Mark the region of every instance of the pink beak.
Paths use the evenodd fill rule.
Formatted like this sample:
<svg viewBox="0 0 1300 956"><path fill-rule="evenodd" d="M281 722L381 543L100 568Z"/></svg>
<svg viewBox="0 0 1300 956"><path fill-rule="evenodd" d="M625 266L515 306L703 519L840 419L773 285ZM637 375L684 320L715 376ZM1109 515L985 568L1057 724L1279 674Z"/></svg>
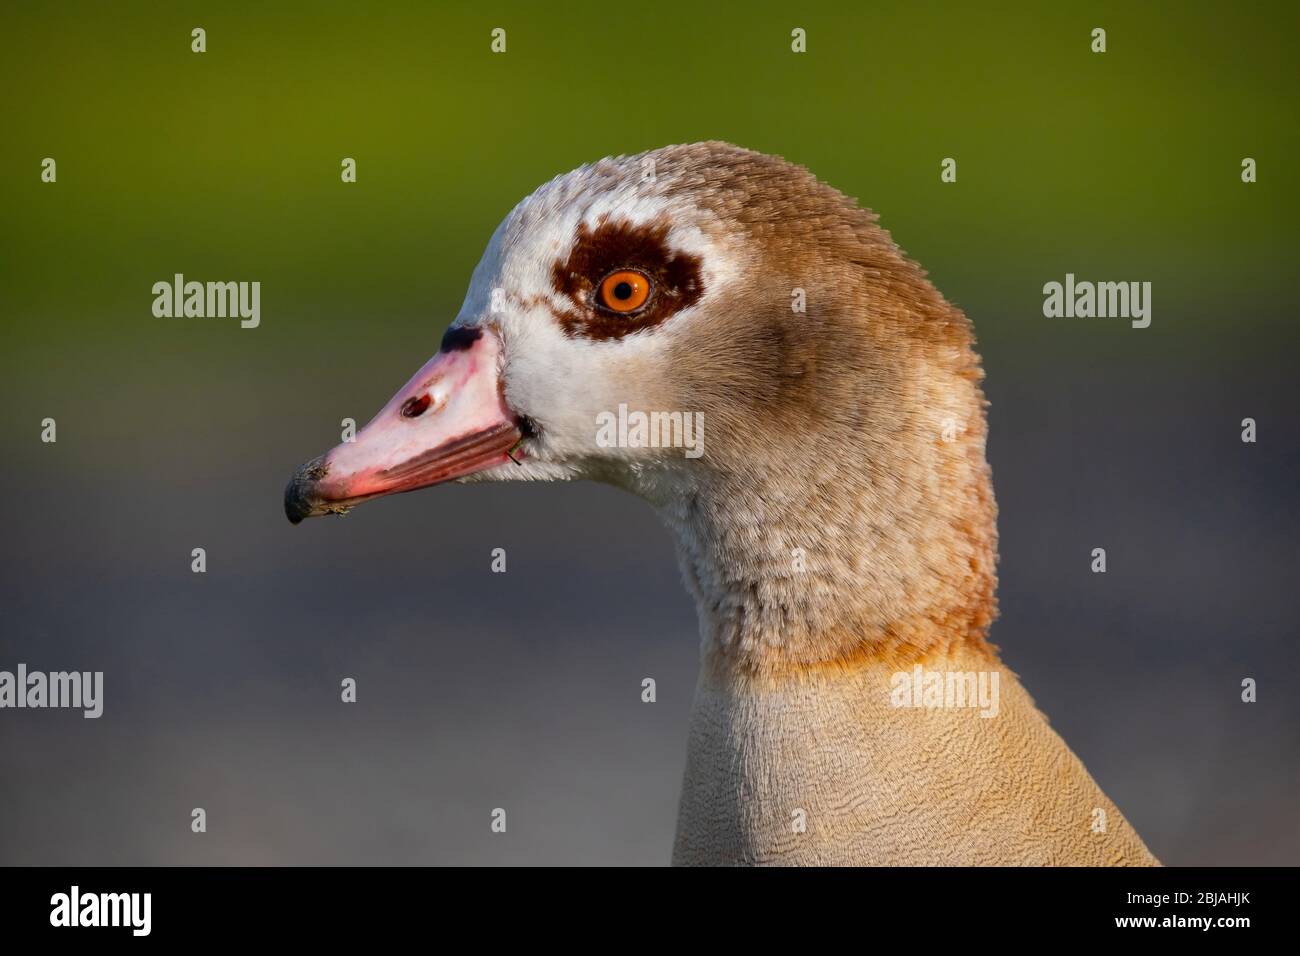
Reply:
<svg viewBox="0 0 1300 956"><path fill-rule="evenodd" d="M498 369L501 351L500 339L489 329L462 327L449 330L439 350L354 438L300 467L285 490L285 515L295 524L310 516L345 512L349 507L367 499L408 491L460 478L513 460L512 449L523 437L518 417L504 403Z"/></svg>

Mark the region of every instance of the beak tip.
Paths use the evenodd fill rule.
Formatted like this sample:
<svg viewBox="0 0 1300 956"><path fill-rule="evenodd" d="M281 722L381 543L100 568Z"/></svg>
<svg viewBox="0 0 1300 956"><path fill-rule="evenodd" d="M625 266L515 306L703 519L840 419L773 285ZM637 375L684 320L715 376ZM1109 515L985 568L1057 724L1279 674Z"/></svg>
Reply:
<svg viewBox="0 0 1300 956"><path fill-rule="evenodd" d="M290 523L296 525L316 513L318 499L315 493L316 483L326 472L320 458L308 462L299 467L284 490L284 506L286 516Z"/></svg>
<svg viewBox="0 0 1300 956"><path fill-rule="evenodd" d="M300 482L293 480L286 487L284 495L284 505L286 517L291 524L297 525L311 514L311 505L309 500L302 492L302 487Z"/></svg>

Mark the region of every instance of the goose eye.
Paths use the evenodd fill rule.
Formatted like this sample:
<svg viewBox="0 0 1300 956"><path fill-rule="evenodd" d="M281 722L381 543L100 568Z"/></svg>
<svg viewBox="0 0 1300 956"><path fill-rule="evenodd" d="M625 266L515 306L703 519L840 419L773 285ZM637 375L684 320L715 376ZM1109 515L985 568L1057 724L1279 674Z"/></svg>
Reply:
<svg viewBox="0 0 1300 956"><path fill-rule="evenodd" d="M633 312L642 307L649 298L651 287L649 279L642 273L629 270L622 270L610 274L603 279L599 286L598 297L600 305L616 313L625 314Z"/></svg>

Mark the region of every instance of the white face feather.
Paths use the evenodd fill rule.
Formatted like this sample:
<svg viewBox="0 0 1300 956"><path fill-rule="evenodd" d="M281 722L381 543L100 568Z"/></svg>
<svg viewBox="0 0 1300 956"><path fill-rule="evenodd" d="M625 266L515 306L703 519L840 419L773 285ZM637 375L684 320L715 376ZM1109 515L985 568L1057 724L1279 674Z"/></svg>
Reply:
<svg viewBox="0 0 1300 956"><path fill-rule="evenodd" d="M643 179L643 158L607 159L554 179L520 202L496 229L472 277L467 296L454 324L458 326L494 325L503 340L502 378L506 401L515 412L536 421L540 435L526 444L525 466L504 465L473 477L491 480L592 477L617 478L618 468L633 464L643 449L598 447L598 415L616 412L621 404L646 411L690 411L663 390L665 349L677 337L689 334L690 321L706 311L738 274L737 238L730 237L715 216L690 202L689 190L666 191L662 182ZM554 267L568 258L584 225L592 231L602 222L623 222L633 227L668 222L667 246L700 259L703 296L658 326L615 339L595 340L568 335L555 316L573 306L554 286Z"/></svg>

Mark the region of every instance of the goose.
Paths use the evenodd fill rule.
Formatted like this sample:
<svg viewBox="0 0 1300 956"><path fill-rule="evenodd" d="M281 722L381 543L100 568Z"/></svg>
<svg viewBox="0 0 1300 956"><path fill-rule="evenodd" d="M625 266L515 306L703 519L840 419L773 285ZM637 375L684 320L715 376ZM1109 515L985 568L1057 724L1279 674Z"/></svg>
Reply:
<svg viewBox="0 0 1300 956"><path fill-rule="evenodd" d="M644 498L666 523L699 618L700 666L690 722L672 863L683 865L1157 865L1157 859L1045 718L987 637L996 613L996 508L986 456L985 402L971 324L898 248L874 215L797 164L725 143L704 142L600 160L553 179L518 204L492 234L461 307L435 354L353 439L300 466L284 491L289 521L344 512L362 501L445 482L592 479ZM683 448L678 421L699 420L696 455Z"/></svg>

